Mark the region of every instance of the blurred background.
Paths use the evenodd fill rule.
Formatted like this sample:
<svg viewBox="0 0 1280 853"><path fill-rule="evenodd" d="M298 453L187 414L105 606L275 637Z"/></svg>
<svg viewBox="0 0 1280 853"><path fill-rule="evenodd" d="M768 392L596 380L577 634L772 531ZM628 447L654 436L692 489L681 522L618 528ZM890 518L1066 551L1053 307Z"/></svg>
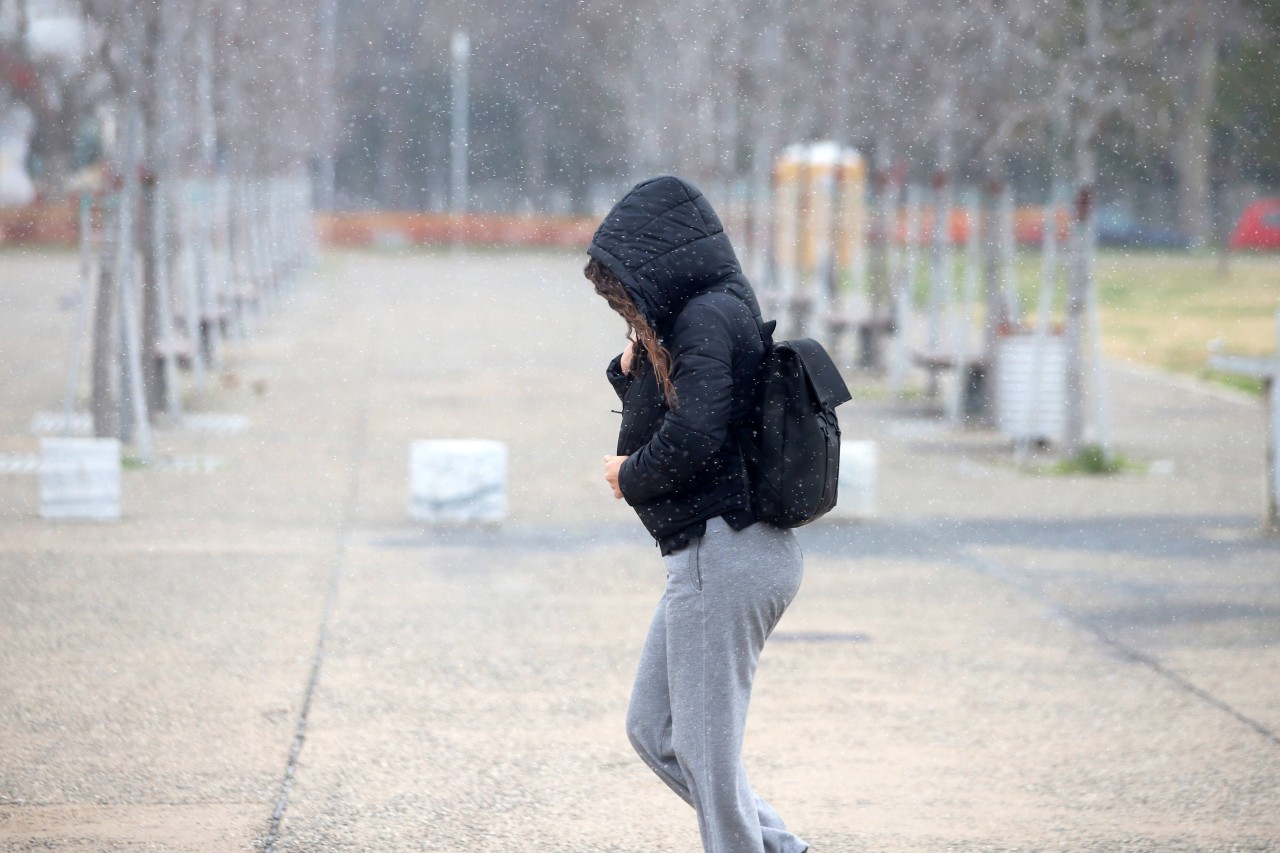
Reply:
<svg viewBox="0 0 1280 853"><path fill-rule="evenodd" d="M80 305L95 304L76 334L94 347L90 372L68 377L68 419L87 375L94 434L132 437L133 397L142 397L148 415L176 406L177 369L192 368L199 389L222 340L245 330L247 313L314 258L317 245L395 248L436 244L582 248L603 211L637 178L674 171L699 184L722 213L746 266L786 332L809 333L847 351L846 365L885 375L895 395L919 384L952 415L994 424L999 338L1019 334L1061 339L1061 372L1050 340L1028 351L1037 385L1044 370L1063 373L1061 430L1068 453L1106 440L1104 390L1096 369L1104 354L1211 377L1258 393L1266 377L1215 370L1206 355L1213 340L1258 355L1272 347L1276 266L1265 255L1232 269L1231 253L1280 247L1280 11L1264 0L853 2L746 0L738 3L414 2L0 0L0 241L80 247Z"/></svg>
<svg viewBox="0 0 1280 853"><path fill-rule="evenodd" d="M851 145L883 166L905 162L914 175L947 168L961 181L1004 175L1021 201L1042 201L1078 146L1092 148L1100 197L1146 222L1179 232L1192 246L1210 245L1250 200L1280 184L1279 12L1265 0L1148 0L1134 3L985 0L981 2L811 2L583 3L537 0L521 3L318 0L104 2L100 0L5 0L0 5L0 89L3 93L4 203L53 202L94 180L84 170L119 160L130 92L136 97L147 167L161 173L302 169L312 178L320 208L446 211L452 201L490 212L599 213L631 178L671 170L712 186L765 181L774 153L788 142L831 138ZM458 83L451 41L467 33L468 198L451 200L451 94Z"/></svg>

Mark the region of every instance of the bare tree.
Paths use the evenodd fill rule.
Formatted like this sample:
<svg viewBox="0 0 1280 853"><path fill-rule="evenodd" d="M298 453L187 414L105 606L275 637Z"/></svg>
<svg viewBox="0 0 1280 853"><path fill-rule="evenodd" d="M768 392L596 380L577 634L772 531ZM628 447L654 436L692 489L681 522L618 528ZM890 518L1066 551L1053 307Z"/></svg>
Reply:
<svg viewBox="0 0 1280 853"><path fill-rule="evenodd" d="M104 96L106 80L101 73L97 57L87 49L87 40L82 40L80 49L67 45L61 50L42 50L33 36L33 13L31 0L0 0L0 20L6 24L0 31L0 82L14 99L25 106L34 116L37 131L32 152L41 164L41 187L44 195L55 199L62 196L72 169L80 134L88 116ZM74 27L77 8L69 1L55 20L65 28ZM45 16L56 7L40 4Z"/></svg>
<svg viewBox="0 0 1280 853"><path fill-rule="evenodd" d="M224 168L261 179L299 170L314 147L311 134L317 101L310 27L293 26L294 10L281 0L229 0L209 8L195 0L166 0L125 8L111 0L78 0L89 53L103 82L96 107L111 116L116 133L107 150L116 187L113 257L104 260L97 299L93 372L95 432L129 438L133 427L146 428L145 418L174 401L170 323L173 308L167 284L173 256L169 248L171 224L164 198L172 180L184 171L208 174ZM254 237L259 270L272 270L272 206L253 212L260 223ZM111 405L112 363L121 358L120 347L132 350L119 363L125 377L116 383L122 416L117 425ZM137 326L137 342L116 339L119 330ZM140 417L126 403L132 394L146 404ZM133 301L134 256L139 262L138 299Z"/></svg>

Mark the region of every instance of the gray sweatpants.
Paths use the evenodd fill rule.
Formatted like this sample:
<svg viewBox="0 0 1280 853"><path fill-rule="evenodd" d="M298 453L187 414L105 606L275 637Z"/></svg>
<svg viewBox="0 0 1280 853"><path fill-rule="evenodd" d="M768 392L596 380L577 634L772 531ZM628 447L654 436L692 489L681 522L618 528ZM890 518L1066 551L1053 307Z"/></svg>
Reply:
<svg viewBox="0 0 1280 853"><path fill-rule="evenodd" d="M753 679L764 642L798 591L803 571L801 551L791 531L760 523L736 532L718 517L708 522L706 535L681 551L666 557L667 582L643 649L628 712L627 731L633 746L654 772L695 809L706 853L801 853L808 844L788 831L774 809L752 790L740 758Z"/></svg>

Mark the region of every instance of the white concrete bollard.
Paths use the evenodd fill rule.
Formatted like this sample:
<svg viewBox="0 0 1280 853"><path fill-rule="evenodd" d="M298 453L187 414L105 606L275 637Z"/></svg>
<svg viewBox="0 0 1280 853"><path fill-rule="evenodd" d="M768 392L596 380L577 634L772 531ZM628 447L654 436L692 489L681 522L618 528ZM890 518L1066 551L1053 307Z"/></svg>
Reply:
<svg viewBox="0 0 1280 853"><path fill-rule="evenodd" d="M837 504L828 515L833 518L854 519L866 518L875 515L877 490L878 447L875 441L858 440L841 440L839 487Z"/></svg>
<svg viewBox="0 0 1280 853"><path fill-rule="evenodd" d="M494 523L504 520L507 510L507 446L501 442L484 440L421 440L412 443L410 458L410 516L417 520L434 523Z"/></svg>
<svg viewBox="0 0 1280 853"><path fill-rule="evenodd" d="M40 516L46 519L69 519L114 520L120 518L121 474L121 444L115 439L75 438L43 438L41 442Z"/></svg>

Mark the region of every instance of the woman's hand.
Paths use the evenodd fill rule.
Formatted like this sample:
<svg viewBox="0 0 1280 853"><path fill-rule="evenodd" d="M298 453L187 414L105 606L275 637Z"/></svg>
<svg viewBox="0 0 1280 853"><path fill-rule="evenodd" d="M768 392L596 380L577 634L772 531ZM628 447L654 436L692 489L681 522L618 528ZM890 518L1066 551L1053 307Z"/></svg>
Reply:
<svg viewBox="0 0 1280 853"><path fill-rule="evenodd" d="M606 482L611 486L615 499L622 499L623 495L620 489L618 479L621 466L628 456L605 456L605 476Z"/></svg>
<svg viewBox="0 0 1280 853"><path fill-rule="evenodd" d="M628 343L621 355L620 366L623 373L628 375L630 374L634 358L636 341L632 338Z"/></svg>

